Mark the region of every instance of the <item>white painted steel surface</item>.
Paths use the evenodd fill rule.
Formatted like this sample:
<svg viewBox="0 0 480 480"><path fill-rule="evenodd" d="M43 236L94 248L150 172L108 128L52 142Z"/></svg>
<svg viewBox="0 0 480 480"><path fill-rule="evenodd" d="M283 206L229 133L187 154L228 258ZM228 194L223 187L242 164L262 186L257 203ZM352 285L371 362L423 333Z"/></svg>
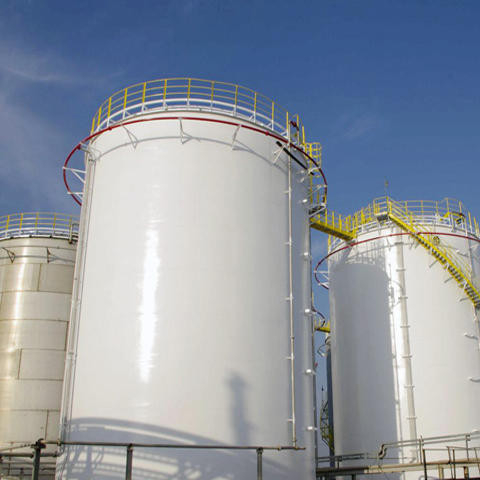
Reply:
<svg viewBox="0 0 480 480"><path fill-rule="evenodd" d="M269 135L217 122L233 121L221 115L185 112L204 121L170 119L136 124L101 134L92 145L96 158L88 167L76 281L78 309L72 313L76 323L70 343L72 357L70 390L64 394L65 440L195 444L264 445L292 445L291 404L289 287L288 156L282 153L273 164L278 147ZM304 314L310 306L309 232L305 172L292 161L292 257L295 366L296 431L299 445L307 451L264 452L263 479L314 479L313 385L312 380L312 319ZM256 477L256 452L161 450L134 449L133 478L242 480ZM57 474L61 479L125 478L125 449L97 448L68 448ZM171 118L172 112L156 113Z"/></svg>
<svg viewBox="0 0 480 480"><path fill-rule="evenodd" d="M471 432L480 429L480 363L478 322L472 304L455 281L415 239L387 223L377 229L359 235L355 246L341 250L345 243L335 245L338 252L329 257L330 295L332 327L332 361L335 449L337 454L364 452L378 452L381 443L408 440L416 436L428 437ZM479 241L462 238L466 232L432 224L442 246L449 245L473 263L474 271L479 272ZM410 447L388 452L398 460L401 454L406 462L415 455ZM419 478L423 473L408 473L409 478ZM412 384L408 381L408 368L411 368ZM436 453L427 452L432 460Z"/></svg>
<svg viewBox="0 0 480 480"><path fill-rule="evenodd" d="M40 438L54 441L58 439L61 396L75 257L76 244L60 238L22 238L0 240L0 449L33 443Z"/></svg>

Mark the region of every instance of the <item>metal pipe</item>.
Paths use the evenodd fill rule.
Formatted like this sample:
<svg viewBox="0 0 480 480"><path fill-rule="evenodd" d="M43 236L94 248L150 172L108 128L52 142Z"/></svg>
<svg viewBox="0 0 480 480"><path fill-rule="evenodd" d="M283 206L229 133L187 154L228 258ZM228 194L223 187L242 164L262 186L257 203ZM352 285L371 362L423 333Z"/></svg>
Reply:
<svg viewBox="0 0 480 480"><path fill-rule="evenodd" d="M400 239L396 244L397 262L397 280L400 287L399 303L400 305L400 325L402 333L402 355L405 372L405 384L407 403L407 418L409 429L409 437L412 440L417 438L416 414L415 407L413 378L411 356L412 357L410 344L408 315L406 301L407 298L406 293L405 270L403 248L403 243ZM417 451L412 449L412 454L415 453L414 458L417 459Z"/></svg>
<svg viewBox="0 0 480 480"><path fill-rule="evenodd" d="M426 455L424 447L422 450L422 456L424 472L424 479L427 480L428 476L427 475L427 470Z"/></svg>
<svg viewBox="0 0 480 480"><path fill-rule="evenodd" d="M288 237L289 259L289 312L290 334L290 352L291 374L291 409L292 439L292 445L297 446L296 429L296 408L295 385L295 343L294 320L294 309L293 286L293 244L292 231L293 227L292 216L292 163L291 158L289 155L287 164L288 172L288 226L289 230Z"/></svg>
<svg viewBox="0 0 480 480"><path fill-rule="evenodd" d="M32 480L38 480L39 478L40 466L41 450L45 448L46 447L45 443L43 443L42 439L40 439L33 445L34 453L34 457L32 475Z"/></svg>
<svg viewBox="0 0 480 480"><path fill-rule="evenodd" d="M131 444L127 446L126 467L126 469L125 480L132 480L132 476L133 458L133 447Z"/></svg>
<svg viewBox="0 0 480 480"><path fill-rule="evenodd" d="M100 442L78 441L63 441L61 440L56 442L52 441L44 442L46 445L69 446L89 446L112 447L123 447L156 448L189 449L204 449L227 450L255 450L259 449L280 451L285 450L294 450L299 451L304 450L307 448L288 445L270 445L266 446L260 445L252 445L244 446L219 444L207 445L184 444L146 443L134 443L112 442Z"/></svg>
<svg viewBox="0 0 480 480"><path fill-rule="evenodd" d="M71 308L68 339L65 363L65 372L62 393L62 402L60 434L61 438L65 439L68 419L70 418L73 400L72 392L76 365L76 355L78 339L78 326L80 317L81 305L81 299L83 291L84 270L86 255L86 249L90 218L90 209L87 207L93 194L93 183L95 167L95 161L91 154L87 151L85 154L86 180L84 185L85 197L85 206L81 209L76 257L73 284Z"/></svg>
<svg viewBox="0 0 480 480"><path fill-rule="evenodd" d="M318 419L317 396L317 376L312 374L313 393L313 397L314 431L315 464L317 463L318 455L318 441L319 443L318 434L319 428ZM309 316L310 327L311 331L311 339L312 369L314 373L316 373L315 342L315 322L313 316ZM312 229L309 229L308 241L309 263L309 272L312 272L311 245L311 233ZM310 283L311 306L310 307L311 311L315 311L312 287Z"/></svg>
<svg viewBox="0 0 480 480"><path fill-rule="evenodd" d="M262 462L263 448L259 448L256 450L257 454L257 480L262 480L263 478L263 467Z"/></svg>

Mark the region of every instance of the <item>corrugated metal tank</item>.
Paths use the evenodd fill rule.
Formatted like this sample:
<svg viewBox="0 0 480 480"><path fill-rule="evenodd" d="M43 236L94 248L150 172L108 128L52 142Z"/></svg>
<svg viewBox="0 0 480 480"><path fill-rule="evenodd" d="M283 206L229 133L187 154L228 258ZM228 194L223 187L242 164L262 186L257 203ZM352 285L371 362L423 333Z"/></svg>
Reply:
<svg viewBox="0 0 480 480"><path fill-rule="evenodd" d="M0 443L2 450L7 450L13 446L18 454L20 444L30 444L40 438L57 441L59 431L59 418L66 346L76 248L76 227L79 221L73 217L55 214L35 213L10 215L0 219ZM1 470L8 473L9 463L5 458Z"/></svg>
<svg viewBox="0 0 480 480"><path fill-rule="evenodd" d="M480 364L478 319L472 303L450 274L414 237L387 219L381 218L365 226L351 245L341 241L332 246L329 258L330 292L332 328L332 362L335 448L336 454L364 452L378 453L381 443L472 432L480 429ZM473 267L474 277L480 270L478 225L465 220L467 215L455 216L455 209L450 207L450 216L432 212L421 215L415 210L414 215L423 232L428 230L432 242L462 258ZM416 454L411 447L388 451L393 457L389 462L414 460ZM428 452L431 460L441 453ZM416 478L424 473L408 474Z"/></svg>
<svg viewBox="0 0 480 480"><path fill-rule="evenodd" d="M237 113L190 107L181 100L180 105L141 112L119 121L124 127L105 131L91 142L83 207L76 298L79 307L72 318L75 325L69 345L77 361L71 365L71 389L65 393L63 438L68 441L168 443L204 445L292 445L292 424L290 303L292 307L295 340L295 427L300 451L264 451L263 479L314 479L314 438L311 319L304 311L310 308L309 234L306 172L278 147L278 135ZM149 449L135 448L133 462L133 478L211 479L222 480L256 478L256 451ZM58 472L58 479L125 478L125 448L68 447ZM292 153L305 162L303 156L292 147ZM289 211L292 217L290 242Z"/></svg>

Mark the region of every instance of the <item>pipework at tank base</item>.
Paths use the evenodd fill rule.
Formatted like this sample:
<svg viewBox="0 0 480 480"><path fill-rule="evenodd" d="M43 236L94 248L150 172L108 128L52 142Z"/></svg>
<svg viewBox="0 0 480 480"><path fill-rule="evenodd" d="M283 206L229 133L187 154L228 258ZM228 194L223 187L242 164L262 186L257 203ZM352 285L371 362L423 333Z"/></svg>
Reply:
<svg viewBox="0 0 480 480"><path fill-rule="evenodd" d="M228 451L239 450L252 451L256 456L256 480L263 480L263 455L265 451L281 452L287 450L300 451L306 449L302 447L282 446L243 446L221 445L194 445L131 443L85 442L48 442L41 439L31 445L31 453L0 452L0 459L3 469L8 471L7 476L2 478L21 478L25 475L31 476L32 480L41 480L45 478L51 478L55 471L56 465L55 459L62 456L68 448L82 446L107 448L111 447L123 449L125 458L125 480L133 480L133 470L134 454L136 449L149 449L164 450L173 449L196 450L213 450ZM49 445L57 447L57 451L46 454L41 452ZM103 474L98 470L97 475ZM31 459L31 461L23 460L24 459Z"/></svg>
<svg viewBox="0 0 480 480"><path fill-rule="evenodd" d="M317 478L326 480L331 478L351 476L353 480L358 474L363 476L370 475L407 474L408 478L470 479L480 477L480 433L471 433L418 439L381 445L378 452L337 455L318 458ZM395 462L398 458L398 450L406 447L413 448L417 452L415 461L408 459L399 462ZM393 457L389 455L393 453Z"/></svg>

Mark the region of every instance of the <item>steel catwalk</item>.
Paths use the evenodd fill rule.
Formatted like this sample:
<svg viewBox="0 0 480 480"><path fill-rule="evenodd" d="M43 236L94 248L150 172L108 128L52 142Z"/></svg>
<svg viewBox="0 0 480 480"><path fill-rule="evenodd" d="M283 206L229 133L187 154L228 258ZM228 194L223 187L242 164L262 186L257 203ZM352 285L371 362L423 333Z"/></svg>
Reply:
<svg viewBox="0 0 480 480"><path fill-rule="evenodd" d="M265 128L246 129L249 123L229 115L176 110L172 112L155 112L156 121L133 124L102 133L91 143L84 194L70 347L72 362L67 367L70 379L65 392L63 412L63 438L68 441L86 441L250 445L296 445L307 450L264 452L263 479L314 479L315 434L313 412L311 294L307 172L277 145L278 140ZM134 449L133 478L239 480L256 477L256 452ZM71 447L66 449L57 472L58 479L119 479L125 476L125 450L105 447ZM303 155L292 148L293 156L304 163ZM153 118L145 113L135 119Z"/></svg>
<svg viewBox="0 0 480 480"><path fill-rule="evenodd" d="M350 248L346 242L337 243L329 261L331 314L332 324L331 338L335 450L336 454L364 452L378 453L382 443L478 431L480 427L480 364L478 319L472 304L447 271L410 235L386 220L376 228L360 234ZM432 224L428 226L433 234L432 241L449 251L453 250L472 265L476 277L480 271L478 238L453 222L453 227ZM405 447L400 449L390 449L387 463L420 461L417 448ZM405 474L410 478L422 476L422 472ZM436 459L436 452L427 452L430 460Z"/></svg>

